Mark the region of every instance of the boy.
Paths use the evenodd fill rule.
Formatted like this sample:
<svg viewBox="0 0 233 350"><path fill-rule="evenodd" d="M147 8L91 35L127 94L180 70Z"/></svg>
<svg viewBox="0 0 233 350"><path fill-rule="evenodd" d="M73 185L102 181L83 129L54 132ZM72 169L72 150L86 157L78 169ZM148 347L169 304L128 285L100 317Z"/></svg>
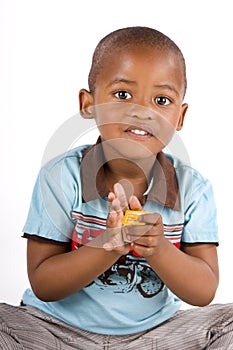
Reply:
<svg viewBox="0 0 233 350"><path fill-rule="evenodd" d="M144 27L128 27L111 33L101 40L94 53L89 78L89 91L82 89L79 94L81 115L85 118L94 118L101 134L95 146L84 145L52 160L41 169L34 190L30 209L24 229L24 235L28 240L27 256L29 277L31 289L26 290L20 308L2 304L0 310L1 328L0 337L2 349L161 349L233 349L232 322L232 305L207 305L213 300L218 284L218 267L216 247L218 242L215 204L211 184L196 171L176 158L161 152L171 139L175 131L181 129L188 106L183 100L186 90L185 62L182 53L173 41L163 34L153 29ZM179 312L181 300L200 307ZM136 219L131 221L125 215L128 209L135 211Z"/></svg>

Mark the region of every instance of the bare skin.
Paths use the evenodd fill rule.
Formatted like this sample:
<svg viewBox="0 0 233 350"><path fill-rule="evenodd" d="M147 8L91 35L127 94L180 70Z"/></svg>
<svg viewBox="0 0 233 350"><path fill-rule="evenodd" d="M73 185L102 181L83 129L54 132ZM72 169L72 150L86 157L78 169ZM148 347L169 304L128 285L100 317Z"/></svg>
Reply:
<svg viewBox="0 0 233 350"><path fill-rule="evenodd" d="M145 226L128 226L127 231L128 239L132 241L131 245L135 252L144 257L153 269L160 277L167 286L171 290L184 301L191 304L200 306L208 304L213 298L218 284L218 264L216 246L212 244L183 245L181 250L179 250L165 238L164 233L162 218L158 213L146 214L140 216L139 220L148 224ZM119 217L120 215L119 209L125 207L125 201L123 196L117 202L117 195L110 194L110 199L113 203L115 201L118 203L114 206ZM120 236L119 232L119 240L115 236L111 243L106 244L105 249L113 251L119 252ZM136 197L132 197L129 205L131 209L141 210L142 208ZM171 269L170 266L175 266L175 269ZM115 222L117 222L117 217L115 214Z"/></svg>
<svg viewBox="0 0 233 350"><path fill-rule="evenodd" d="M143 228L129 228L127 233L132 243L127 245L122 241L121 230L121 221L126 207L133 209L141 209L140 199L148 185L148 179L157 154L170 140L174 131L182 128L185 115L188 105L182 103L184 90L183 81L178 59L156 49L147 48L141 49L137 48L124 52L123 60L117 60L115 55L109 58L108 64L102 70L97 79L95 91L91 93L84 89L80 90L80 104L81 114L86 118L95 118L102 139L105 156L109 161L106 168L106 183L109 189L109 212L106 232L87 245L75 251L70 252L68 247L54 244L38 242L29 239L27 256L29 277L32 288L37 296L44 301L52 301L64 298L82 289L110 267L123 255L128 253L131 247L139 254L145 258L152 268L172 291L185 302L201 306L211 302L215 294L218 284L218 265L216 248L214 244L184 245L180 251L170 243L164 236L162 217L156 213L143 215L142 220L148 224ZM133 192L130 197L124 194L124 189L117 183L126 180L132 185ZM109 111L104 105L111 106L113 120L109 120ZM145 109L151 112L147 114L143 114ZM99 105L104 106L100 113ZM160 135L155 133L160 129ZM132 110L131 105L137 106ZM154 134L154 124L156 129Z"/></svg>

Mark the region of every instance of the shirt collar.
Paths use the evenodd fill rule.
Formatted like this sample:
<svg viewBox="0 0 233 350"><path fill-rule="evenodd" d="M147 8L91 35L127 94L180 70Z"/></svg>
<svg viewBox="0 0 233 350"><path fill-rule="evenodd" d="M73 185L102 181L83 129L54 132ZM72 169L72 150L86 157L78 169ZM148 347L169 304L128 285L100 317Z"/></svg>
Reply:
<svg viewBox="0 0 233 350"><path fill-rule="evenodd" d="M159 152L153 169L153 175L147 190L144 195L144 201L149 200L155 201L160 204L175 210L180 210L180 202L178 182L175 170L170 160L165 155L163 152ZM84 152L81 164L81 177L83 201L86 202L97 199L106 197L108 195L109 191L105 183L105 175L103 166L106 161L105 160L100 139L98 137L97 143L89 148Z"/></svg>

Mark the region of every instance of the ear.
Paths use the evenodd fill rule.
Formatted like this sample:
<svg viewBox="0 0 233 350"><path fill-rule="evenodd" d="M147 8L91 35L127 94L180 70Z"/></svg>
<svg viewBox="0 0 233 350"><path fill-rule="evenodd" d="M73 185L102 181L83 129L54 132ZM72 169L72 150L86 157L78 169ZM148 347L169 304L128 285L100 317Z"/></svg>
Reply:
<svg viewBox="0 0 233 350"><path fill-rule="evenodd" d="M185 116L188 108L188 104L187 103L183 103L185 104L182 104L181 112L177 127L176 128L177 131L180 131L182 129L184 121Z"/></svg>
<svg viewBox="0 0 233 350"><path fill-rule="evenodd" d="M86 119L90 119L94 118L93 109L93 94L85 89L81 89L79 92L79 101L80 113L82 117Z"/></svg>

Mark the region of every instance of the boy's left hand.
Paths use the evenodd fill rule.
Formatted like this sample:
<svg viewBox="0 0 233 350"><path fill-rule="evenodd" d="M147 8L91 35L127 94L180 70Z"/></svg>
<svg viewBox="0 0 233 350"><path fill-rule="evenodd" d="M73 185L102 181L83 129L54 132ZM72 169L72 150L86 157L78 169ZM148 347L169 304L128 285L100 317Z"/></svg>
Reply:
<svg viewBox="0 0 233 350"><path fill-rule="evenodd" d="M127 238L132 242L131 246L136 253L146 258L156 253L165 240L163 224L161 215L157 213L149 213L147 214L143 214L139 216L138 220L146 224L144 225L133 225L125 226L124 228ZM139 209L137 208L133 208L132 202L130 204L131 209ZM136 203L136 199L132 197L132 201Z"/></svg>

